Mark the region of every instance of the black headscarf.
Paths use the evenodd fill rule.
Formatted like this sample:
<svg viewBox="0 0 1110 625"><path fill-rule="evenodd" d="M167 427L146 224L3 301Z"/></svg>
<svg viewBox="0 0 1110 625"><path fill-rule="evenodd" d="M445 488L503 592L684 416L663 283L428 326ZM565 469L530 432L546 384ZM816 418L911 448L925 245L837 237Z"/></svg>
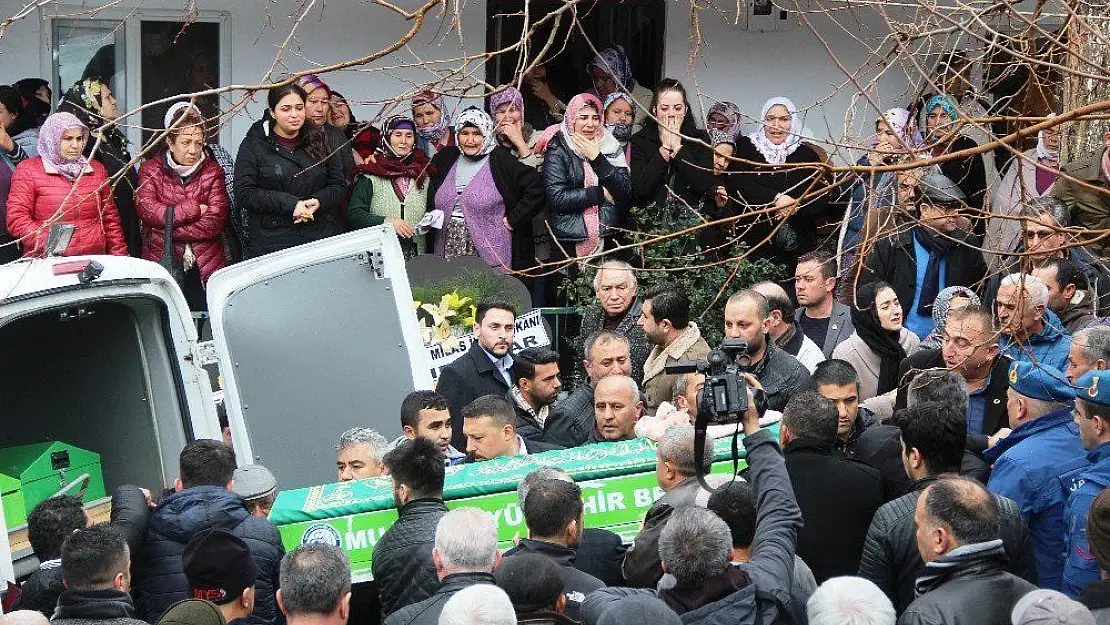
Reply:
<svg viewBox="0 0 1110 625"><path fill-rule="evenodd" d="M851 317L856 333L864 342L880 359L880 370L878 378L878 394L883 394L897 388L899 381L899 367L906 354L899 341L900 331L890 331L882 327L875 304L878 291L891 287L882 282L866 284L858 288L855 305L851 311Z"/></svg>

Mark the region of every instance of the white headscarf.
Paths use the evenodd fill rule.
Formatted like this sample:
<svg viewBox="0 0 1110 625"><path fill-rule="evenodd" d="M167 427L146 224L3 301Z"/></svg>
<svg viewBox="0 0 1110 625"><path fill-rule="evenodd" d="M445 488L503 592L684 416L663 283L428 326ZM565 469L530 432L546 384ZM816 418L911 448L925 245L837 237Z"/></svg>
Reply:
<svg viewBox="0 0 1110 625"><path fill-rule="evenodd" d="M770 141L766 134L765 128L761 127L747 136L769 165L780 165L786 162L787 157L795 151L803 140L799 133L801 129L801 123L796 105L790 100L784 97L774 97L767 100L762 108L759 120L762 124L769 110L776 105L781 105L786 108L791 118L791 130L786 139L781 145L777 145Z"/></svg>
<svg viewBox="0 0 1110 625"><path fill-rule="evenodd" d="M164 128L169 128L173 122L175 115L180 111L184 109L191 108L198 114L196 115L203 117L199 108L187 101L182 101L174 104L168 109L164 117Z"/></svg>
<svg viewBox="0 0 1110 625"><path fill-rule="evenodd" d="M1038 139L1036 149L1036 157L1039 159L1059 160L1059 151L1050 151L1044 139L1044 130L1038 131ZM1055 117L1056 113L1052 113L1047 117Z"/></svg>
<svg viewBox="0 0 1110 625"><path fill-rule="evenodd" d="M453 127L456 141L462 129L468 125L477 128L483 137L483 143L481 149L476 155L467 157L473 159L479 159L488 155L498 145L495 130L495 125L489 114L476 107L469 107L459 113L454 122Z"/></svg>

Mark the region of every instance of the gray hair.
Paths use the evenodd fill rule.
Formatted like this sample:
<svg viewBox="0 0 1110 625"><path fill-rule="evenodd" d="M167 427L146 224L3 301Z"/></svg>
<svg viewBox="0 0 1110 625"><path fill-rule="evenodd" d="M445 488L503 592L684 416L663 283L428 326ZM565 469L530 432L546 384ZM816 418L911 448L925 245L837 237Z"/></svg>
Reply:
<svg viewBox="0 0 1110 625"><path fill-rule="evenodd" d="M896 612L889 598L871 580L852 576L844 576L831 578L822 583L807 602L807 614L810 625L894 625L896 621Z"/></svg>
<svg viewBox="0 0 1110 625"><path fill-rule="evenodd" d="M497 550L497 540L495 523L492 515L475 507L461 507L450 511L441 518L436 527L435 546L445 569L466 572L493 572Z"/></svg>
<svg viewBox="0 0 1110 625"><path fill-rule="evenodd" d="M678 588L691 588L728 569L732 547L732 539L729 527L720 517L704 508L689 506L675 510L662 531L659 540L659 556L669 572L675 576Z"/></svg>
<svg viewBox="0 0 1110 625"><path fill-rule="evenodd" d="M354 427L343 432L336 447L336 451L341 451L352 446L364 443L369 443L371 448L370 454L372 459L381 465L385 454L391 448L386 438L375 430L369 428L359 427Z"/></svg>
<svg viewBox="0 0 1110 625"><path fill-rule="evenodd" d="M526 498L531 489L536 485L547 480L559 480L574 483L573 478L564 470L555 466L542 466L528 473L523 480L517 486L518 504L522 510Z"/></svg>
<svg viewBox="0 0 1110 625"><path fill-rule="evenodd" d="M500 588L492 584L476 584L462 589L456 593L444 604L437 625L517 625L517 618L514 607L508 594Z"/></svg>
<svg viewBox="0 0 1110 625"><path fill-rule="evenodd" d="M688 476L695 476L697 469L694 445L696 436L694 426L671 426L666 430L658 447L660 455L665 459L674 463L678 472ZM703 471L708 471L713 459L713 438L707 434L705 447L702 460Z"/></svg>
<svg viewBox="0 0 1110 625"><path fill-rule="evenodd" d="M1036 219L1042 217L1050 217L1057 226L1064 229L1071 225L1070 211L1066 203L1061 199L1051 195L1047 195L1024 202L1020 215L1022 217Z"/></svg>
<svg viewBox="0 0 1110 625"><path fill-rule="evenodd" d="M584 346L584 356L587 361L592 360L592 355L595 345L606 345L612 342L622 342L630 348L632 347L627 337L610 330L600 330L587 337Z"/></svg>
<svg viewBox="0 0 1110 625"><path fill-rule="evenodd" d="M635 289L638 283L634 268L628 263L620 260L606 260L598 266L598 270L595 274L593 281L593 287L595 292L600 288L600 278L602 270L619 271L624 271L629 273L632 288Z"/></svg>
<svg viewBox="0 0 1110 625"><path fill-rule="evenodd" d="M1091 362L1102 359L1110 363L1110 327L1104 326L1098 326L1081 330L1073 335L1073 344L1078 346L1081 354Z"/></svg>
<svg viewBox="0 0 1110 625"><path fill-rule="evenodd" d="M347 554L337 547L324 543L309 543L298 547L284 556L280 564L279 583L284 611L289 615L333 614L351 588L351 570Z"/></svg>
<svg viewBox="0 0 1110 625"><path fill-rule="evenodd" d="M1019 273L1013 273L1003 278L1000 284L1000 288L1009 286L1016 287L1020 290L1024 290L1034 307L1038 305L1047 307L1049 296L1049 290L1045 282L1037 276Z"/></svg>
<svg viewBox="0 0 1110 625"><path fill-rule="evenodd" d="M961 414L966 414L969 402L968 387L965 378L956 372L943 369L926 369L917 373L908 386L906 402L907 408L912 408L925 403L939 403Z"/></svg>

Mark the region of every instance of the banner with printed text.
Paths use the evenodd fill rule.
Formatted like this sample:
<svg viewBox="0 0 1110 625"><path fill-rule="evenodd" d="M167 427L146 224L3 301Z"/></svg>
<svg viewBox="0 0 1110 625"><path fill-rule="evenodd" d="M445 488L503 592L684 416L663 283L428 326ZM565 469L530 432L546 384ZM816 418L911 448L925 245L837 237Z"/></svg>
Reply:
<svg viewBox="0 0 1110 625"><path fill-rule="evenodd" d="M551 342L543 323L542 315L539 310L534 310L517 317L512 353L531 347L543 347L550 346ZM432 363L431 373L433 380L437 380L440 370L467 352L476 339L472 331L458 337L458 343L452 350L447 350L441 345L437 344L427 347Z"/></svg>

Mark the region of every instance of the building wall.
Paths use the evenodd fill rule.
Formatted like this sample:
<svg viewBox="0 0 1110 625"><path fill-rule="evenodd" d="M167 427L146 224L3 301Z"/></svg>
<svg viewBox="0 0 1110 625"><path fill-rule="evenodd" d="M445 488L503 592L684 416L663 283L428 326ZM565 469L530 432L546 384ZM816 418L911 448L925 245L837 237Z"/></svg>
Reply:
<svg viewBox="0 0 1110 625"><path fill-rule="evenodd" d="M731 24L731 16L702 12L701 31L703 42L691 73L688 69L690 49L689 6L687 1L668 0L665 74L682 79L693 92L705 94L705 108L716 98L735 101L754 120L764 100L773 95L787 95L806 111L806 125L816 137L842 136L845 116L856 90L853 85L836 90L845 79L820 43L804 25L795 24L782 31L762 32ZM434 78L431 71L447 69L447 64L410 68L396 67L417 60L445 60L483 51L485 44L485 12L482 0L463 1L462 40L456 32L447 32L450 17L434 12L410 47L368 67L331 73L325 80L352 100L380 100ZM357 0L331 0L319 3L301 25L297 40L286 50L279 72L333 63L373 51L396 40L408 25L398 16L381 7ZM261 80L274 61L278 47L289 31L294 2L283 0L272 6L262 0L240 0L224 3L199 0L200 11L229 11L231 34L231 84L250 84ZM51 61L38 44L48 24L32 17L13 26L0 41L0 80L10 81L32 74L49 75ZM819 20L815 25L843 63L854 72L867 56L854 39L840 28ZM113 14L126 14L140 4L139 19L158 11L180 10L181 0L124 0ZM256 96L251 106L231 121L232 150L262 111L265 97ZM892 73L874 93L883 107L904 104L905 81ZM861 20L857 34L881 34L884 30L875 18L854 13L852 20ZM0 14L6 17L24 3L15 0L0 0ZM377 114L378 106L355 106L356 115L364 120ZM875 119L874 106L856 106L866 110L867 126ZM269 5L272 27L265 26L265 10ZM415 0L401 4L415 7ZM479 69L474 76L485 77Z"/></svg>

